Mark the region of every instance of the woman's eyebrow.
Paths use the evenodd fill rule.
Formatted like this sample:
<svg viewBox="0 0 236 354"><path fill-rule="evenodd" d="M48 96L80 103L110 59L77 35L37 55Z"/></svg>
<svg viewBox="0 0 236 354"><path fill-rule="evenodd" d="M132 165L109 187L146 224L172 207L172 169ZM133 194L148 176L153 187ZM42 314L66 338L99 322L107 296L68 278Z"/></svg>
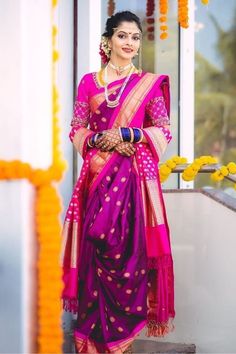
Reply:
<svg viewBox="0 0 236 354"><path fill-rule="evenodd" d="M140 33L136 33L128 32L121 30L116 33L118 33L122 32L126 34L140 35Z"/></svg>

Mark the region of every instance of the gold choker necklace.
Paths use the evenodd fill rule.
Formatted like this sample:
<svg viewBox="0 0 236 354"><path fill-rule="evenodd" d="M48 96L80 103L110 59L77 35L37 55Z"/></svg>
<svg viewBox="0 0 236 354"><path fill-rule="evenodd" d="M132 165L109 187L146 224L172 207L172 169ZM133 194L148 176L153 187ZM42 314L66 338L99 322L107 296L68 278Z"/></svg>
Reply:
<svg viewBox="0 0 236 354"><path fill-rule="evenodd" d="M123 71L127 70L127 69L132 67L133 65L133 63L132 62L125 66L117 66L113 64L112 64L109 60L108 65L115 70L118 76L120 76L121 75Z"/></svg>

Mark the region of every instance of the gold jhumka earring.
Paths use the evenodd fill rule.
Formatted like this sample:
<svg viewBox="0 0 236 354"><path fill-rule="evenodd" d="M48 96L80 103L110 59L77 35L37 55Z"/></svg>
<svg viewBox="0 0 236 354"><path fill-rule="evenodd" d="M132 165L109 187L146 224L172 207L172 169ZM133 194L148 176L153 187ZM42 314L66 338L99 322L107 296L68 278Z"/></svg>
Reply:
<svg viewBox="0 0 236 354"><path fill-rule="evenodd" d="M140 45L139 50L136 54L138 57L138 70L140 76L142 72L142 43L140 40Z"/></svg>

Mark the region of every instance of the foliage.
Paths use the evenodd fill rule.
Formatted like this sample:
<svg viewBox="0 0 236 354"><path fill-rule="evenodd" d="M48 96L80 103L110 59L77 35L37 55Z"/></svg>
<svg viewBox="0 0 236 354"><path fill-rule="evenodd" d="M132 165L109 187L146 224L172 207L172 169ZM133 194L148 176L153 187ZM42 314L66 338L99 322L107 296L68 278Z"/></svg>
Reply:
<svg viewBox="0 0 236 354"><path fill-rule="evenodd" d="M217 37L216 49L222 63L222 69L218 69L205 58L200 53L196 52L195 59L196 66L195 67L195 155L209 154L218 158L219 162L223 164L229 161L236 161L236 103L235 99L236 87L236 63L235 59L236 51L236 21L234 21L231 27L228 31L223 31L214 16L210 14L210 17L217 31L218 39ZM201 176L196 182L196 187L200 187L204 185L213 185L208 176ZM228 185L229 182L225 181L220 184L221 187Z"/></svg>

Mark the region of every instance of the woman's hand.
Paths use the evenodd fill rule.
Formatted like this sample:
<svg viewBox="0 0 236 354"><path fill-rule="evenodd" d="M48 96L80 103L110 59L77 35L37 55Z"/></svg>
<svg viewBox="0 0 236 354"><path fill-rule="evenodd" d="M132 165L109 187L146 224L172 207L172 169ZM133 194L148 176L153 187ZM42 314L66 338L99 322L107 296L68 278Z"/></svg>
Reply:
<svg viewBox="0 0 236 354"><path fill-rule="evenodd" d="M101 150L102 151L108 151L112 149L118 144L122 142L121 135L120 137L119 129L109 129L102 132L103 135L99 138L97 140L95 144L95 146Z"/></svg>
<svg viewBox="0 0 236 354"><path fill-rule="evenodd" d="M119 144L115 146L114 151L116 151L123 155L128 156L130 156L134 154L136 150L133 144L134 143L128 142L123 142L119 143Z"/></svg>

